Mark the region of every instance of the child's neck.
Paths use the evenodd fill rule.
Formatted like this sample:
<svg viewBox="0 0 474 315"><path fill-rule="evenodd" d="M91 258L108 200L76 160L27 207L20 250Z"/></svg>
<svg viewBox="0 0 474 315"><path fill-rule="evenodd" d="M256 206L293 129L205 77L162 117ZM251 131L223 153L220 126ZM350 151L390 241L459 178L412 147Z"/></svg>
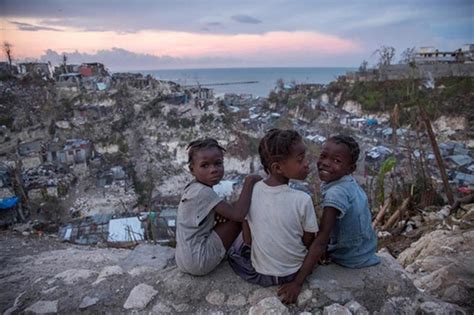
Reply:
<svg viewBox="0 0 474 315"><path fill-rule="evenodd" d="M288 185L289 181L289 178L279 175L274 174L270 174L270 176L266 179L263 181L269 186L273 186Z"/></svg>

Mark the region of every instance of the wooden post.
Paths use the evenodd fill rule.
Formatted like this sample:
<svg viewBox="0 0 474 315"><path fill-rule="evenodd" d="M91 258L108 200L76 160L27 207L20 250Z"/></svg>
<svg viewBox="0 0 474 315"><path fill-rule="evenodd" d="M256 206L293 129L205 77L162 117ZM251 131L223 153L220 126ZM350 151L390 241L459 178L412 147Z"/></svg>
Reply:
<svg viewBox="0 0 474 315"><path fill-rule="evenodd" d="M384 225L382 230L386 230L390 228L397 222L398 222L403 215L411 200L411 197L409 197L404 200L401 205L393 214Z"/></svg>
<svg viewBox="0 0 474 315"><path fill-rule="evenodd" d="M375 229L376 225L382 220L385 214L391 203L392 199L392 195L390 195L385 201L384 205L380 208L380 210L377 215L375 219L373 220L372 227L373 228Z"/></svg>
<svg viewBox="0 0 474 315"><path fill-rule="evenodd" d="M437 163L439 169L448 201L450 205L454 205L454 199L453 194L450 187L448 178L446 173L446 169L444 165L436 138L433 131L431 123L425 110L423 105L419 104L420 113L421 117L425 124L426 128L432 147Z"/></svg>

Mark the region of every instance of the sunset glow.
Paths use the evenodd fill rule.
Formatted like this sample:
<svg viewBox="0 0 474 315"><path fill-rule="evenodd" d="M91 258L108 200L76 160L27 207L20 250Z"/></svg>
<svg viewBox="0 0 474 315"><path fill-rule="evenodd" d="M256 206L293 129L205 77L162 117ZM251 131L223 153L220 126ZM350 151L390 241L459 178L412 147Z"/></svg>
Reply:
<svg viewBox="0 0 474 315"><path fill-rule="evenodd" d="M175 32L143 31L136 33L97 32L86 32L74 30L58 31L46 30L31 32L17 30L14 25L8 24L9 31L4 32L5 40L14 44L15 54L18 58L37 58L48 49L55 50L59 52L69 52L77 50L82 52L93 53L103 49L109 49L114 47L157 56L188 57L221 56L237 56L259 54L265 52L271 55L283 54L301 51L318 55L331 54L344 54L360 50L359 45L353 41L326 34L307 31L283 32L270 32L262 34L209 34L182 32Z"/></svg>

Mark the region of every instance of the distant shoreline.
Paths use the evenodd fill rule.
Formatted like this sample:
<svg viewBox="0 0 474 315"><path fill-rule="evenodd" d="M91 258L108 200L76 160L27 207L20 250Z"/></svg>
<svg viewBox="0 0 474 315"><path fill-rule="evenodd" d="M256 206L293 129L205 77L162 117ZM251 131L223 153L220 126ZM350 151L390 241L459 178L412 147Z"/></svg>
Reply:
<svg viewBox="0 0 474 315"><path fill-rule="evenodd" d="M268 97L268 95L275 87L277 80L281 79L286 83L327 84L337 79L338 76L344 75L349 71L353 71L357 68L347 67L249 67L245 68L211 68L151 70L133 71L136 73L141 73L145 75L151 75L157 79L173 81L181 85L193 86L200 85L213 84L211 87L216 94L232 93L241 94L251 94L255 97ZM253 84L239 84L239 82L258 82ZM215 83L229 83L233 84L224 84L220 85Z"/></svg>

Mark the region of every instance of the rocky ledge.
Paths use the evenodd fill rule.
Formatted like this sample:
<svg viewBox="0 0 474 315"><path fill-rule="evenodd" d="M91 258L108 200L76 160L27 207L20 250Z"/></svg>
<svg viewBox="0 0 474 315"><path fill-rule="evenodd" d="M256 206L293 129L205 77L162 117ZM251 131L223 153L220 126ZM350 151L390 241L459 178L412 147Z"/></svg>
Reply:
<svg viewBox="0 0 474 315"><path fill-rule="evenodd" d="M264 288L247 283L234 274L227 262L223 262L216 270L207 276L195 277L179 272L174 263L174 248L142 244L133 250L98 248L93 249L76 246L15 258L0 273L0 277L6 287L17 288L21 285L21 293L13 299L4 314L88 313L109 314L213 313L270 314L367 314L371 313L390 314L424 314L467 313L458 306L441 301L418 290L398 262L386 252L378 253L383 262L378 266L357 270L347 269L334 264L318 267L306 282L296 304L288 306L281 303L276 295L277 287Z"/></svg>

